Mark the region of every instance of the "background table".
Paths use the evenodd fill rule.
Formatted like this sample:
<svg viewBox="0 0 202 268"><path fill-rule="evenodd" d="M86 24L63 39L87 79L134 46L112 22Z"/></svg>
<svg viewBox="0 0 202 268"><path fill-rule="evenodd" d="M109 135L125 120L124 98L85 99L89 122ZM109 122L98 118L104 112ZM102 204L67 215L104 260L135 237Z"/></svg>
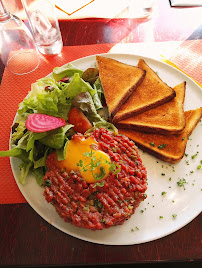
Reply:
<svg viewBox="0 0 202 268"><path fill-rule="evenodd" d="M64 265L69 266L73 265L114 264L121 264L174 262L199 263L202 258L201 235L201 224L202 216L200 215L187 225L174 233L160 239L150 242L138 245L122 246L111 246L99 245L83 241L63 233L55 228L45 221L26 203L0 204L0 265L33 266L40 265L53 265L57 266ZM119 51L120 46L125 44L124 49L134 53L137 52L147 55L152 52L152 57L156 53L162 50L165 56L170 56L180 44L186 40L191 41L195 40L200 41L202 37L202 29L200 13L202 8L171 8L168 0L158 1L158 14L150 20L139 20L131 18L124 18L120 17L112 18L92 18L72 19L64 14L64 17L59 20L64 46L70 46L75 55L78 49L81 50L81 46L92 45L87 47L88 54L93 54L103 51L101 44L108 44L103 48L107 51ZM0 63L0 77L2 77L4 70L4 66ZM9 177L4 179L9 181ZM51 59L47 57L48 62Z"/></svg>

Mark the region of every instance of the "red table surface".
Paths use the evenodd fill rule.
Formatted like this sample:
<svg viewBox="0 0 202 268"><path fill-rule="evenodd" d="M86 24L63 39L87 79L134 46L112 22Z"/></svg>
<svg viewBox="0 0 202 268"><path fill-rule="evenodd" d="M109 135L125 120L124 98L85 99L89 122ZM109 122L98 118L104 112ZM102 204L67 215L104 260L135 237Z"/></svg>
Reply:
<svg viewBox="0 0 202 268"><path fill-rule="evenodd" d="M200 215L187 225L181 229L170 235L154 241L138 245L122 246L112 246L98 245L80 240L65 234L55 228L45 221L27 204L0 204L0 265L5 266L13 265L20 266L41 266L50 265L57 266L64 265L69 266L73 265L114 264L122 264L174 262L199 263L202 258L201 235L201 223L202 217ZM148 30L146 24L132 19L84 19L80 20L66 20L60 21L60 26L65 47L69 45L73 46L106 43L134 42L145 42L145 32ZM158 1L160 4L160 16L155 19L154 37L153 42L170 41L183 41L188 38L191 39L201 39L202 35L202 28L195 29L191 21L184 15L184 9L171 9L168 0ZM4 68L0 62L0 77L3 75ZM190 12L194 13L193 8Z"/></svg>

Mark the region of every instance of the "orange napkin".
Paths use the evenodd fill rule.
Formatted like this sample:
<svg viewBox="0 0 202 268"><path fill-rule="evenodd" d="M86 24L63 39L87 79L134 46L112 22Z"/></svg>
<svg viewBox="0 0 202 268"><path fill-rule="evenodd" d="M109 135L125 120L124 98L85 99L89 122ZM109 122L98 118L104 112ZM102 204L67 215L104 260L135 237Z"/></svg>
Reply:
<svg viewBox="0 0 202 268"><path fill-rule="evenodd" d="M71 15L75 13L89 5L96 0L74 0L71 4L68 2L65 3L63 0L51 0L53 4L55 4L56 7L70 16Z"/></svg>
<svg viewBox="0 0 202 268"><path fill-rule="evenodd" d="M71 4L69 1L59 0L51 0L51 2L55 5L58 10L56 10L56 13L58 18L70 19L93 18L114 18L121 17L121 18L125 17L128 13L128 5L129 5L128 1L118 0L114 1L104 0L77 0L71 1Z"/></svg>
<svg viewBox="0 0 202 268"><path fill-rule="evenodd" d="M38 68L32 73L20 76L10 73L6 68L4 72L0 89L1 102L0 109L0 129L1 133L0 138L0 150L8 150L9 146L9 140L12 123L18 108L18 104L22 101L27 94L30 89L31 83L35 82L38 79L47 75L52 72L53 68L57 66L61 66L67 63L76 59L90 55L108 52L113 45L109 44L100 44L96 45L76 46L68 46L63 48L61 54L54 56L40 56L40 64ZM19 190L16 183L11 170L9 158L8 157L0 158L0 204L17 203L22 203L26 201Z"/></svg>

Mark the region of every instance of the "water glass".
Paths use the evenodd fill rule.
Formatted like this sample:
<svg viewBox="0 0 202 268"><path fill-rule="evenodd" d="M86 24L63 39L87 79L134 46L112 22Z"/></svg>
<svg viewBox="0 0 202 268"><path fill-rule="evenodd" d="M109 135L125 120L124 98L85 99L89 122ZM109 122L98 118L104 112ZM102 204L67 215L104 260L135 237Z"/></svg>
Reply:
<svg viewBox="0 0 202 268"><path fill-rule="evenodd" d="M23 6L26 12L28 19L32 32L36 45L39 51L43 54L58 54L61 52L63 45L61 34L57 18L55 12L55 7L50 1L46 0L22 0Z"/></svg>

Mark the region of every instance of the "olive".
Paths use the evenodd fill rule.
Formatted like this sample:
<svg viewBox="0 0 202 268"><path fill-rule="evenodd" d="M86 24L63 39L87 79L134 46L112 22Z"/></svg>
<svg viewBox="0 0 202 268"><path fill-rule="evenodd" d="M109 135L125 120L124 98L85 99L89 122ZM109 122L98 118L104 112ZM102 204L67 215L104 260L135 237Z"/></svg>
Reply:
<svg viewBox="0 0 202 268"><path fill-rule="evenodd" d="M83 72L82 79L87 82L89 82L92 86L98 77L99 75L99 70L96 68L88 68L87 70Z"/></svg>

